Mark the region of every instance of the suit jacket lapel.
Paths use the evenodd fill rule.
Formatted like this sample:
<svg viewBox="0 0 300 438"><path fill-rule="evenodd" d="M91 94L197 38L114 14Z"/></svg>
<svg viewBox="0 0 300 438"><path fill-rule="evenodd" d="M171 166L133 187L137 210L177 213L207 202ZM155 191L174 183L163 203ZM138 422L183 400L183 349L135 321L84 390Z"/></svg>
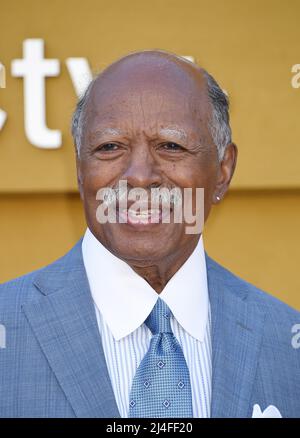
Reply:
<svg viewBox="0 0 300 438"><path fill-rule="evenodd" d="M94 304L92 300L81 254L81 240L67 255L54 264L40 272L34 283L41 293L36 300L22 306L29 322L52 369L77 417L120 417L118 411L108 373L95 313Z"/></svg>
<svg viewBox="0 0 300 438"><path fill-rule="evenodd" d="M255 302L251 302L251 297L248 297L247 288L243 289L243 284L221 267L207 257L208 288L210 297L212 320L212 394L211 417L252 417L252 411L251 400L262 338L264 321L264 313L260 310Z"/></svg>

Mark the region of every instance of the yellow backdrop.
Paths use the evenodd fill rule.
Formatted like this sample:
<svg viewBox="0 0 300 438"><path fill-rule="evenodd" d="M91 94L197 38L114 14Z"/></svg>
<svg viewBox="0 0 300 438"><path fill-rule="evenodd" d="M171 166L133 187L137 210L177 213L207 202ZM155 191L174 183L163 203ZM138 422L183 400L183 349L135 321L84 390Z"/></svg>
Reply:
<svg viewBox="0 0 300 438"><path fill-rule="evenodd" d="M115 59L131 51L148 48L162 48L186 56L191 56L213 74L230 96L233 138L239 147L239 160L231 191L223 203L214 209L205 229L205 243L208 254L242 277L300 309L300 281L298 273L299 250L300 176L300 88L292 87L292 67L300 62L300 28L298 20L300 12L300 1L254 0L222 0L211 2L200 0L74 0L70 1L48 0L2 0L0 20L0 61L6 68L6 88L0 88L0 108L8 114L0 133L0 282L5 281L51 262L71 247L85 230L84 219L76 187L74 156L69 127L70 119L76 96L65 60L71 57L86 57L93 72L99 71ZM30 144L24 133L23 80L12 76L11 61L23 58L22 49L23 41L29 38L43 39L45 46L45 58L58 59L60 64L60 75L46 80L46 105L47 127L62 131L62 145L59 149L43 150Z"/></svg>

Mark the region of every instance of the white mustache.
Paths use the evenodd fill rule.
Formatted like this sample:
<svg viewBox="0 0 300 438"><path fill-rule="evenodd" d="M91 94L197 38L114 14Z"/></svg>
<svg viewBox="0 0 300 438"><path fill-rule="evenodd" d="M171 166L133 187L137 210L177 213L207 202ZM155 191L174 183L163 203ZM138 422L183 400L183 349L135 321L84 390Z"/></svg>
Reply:
<svg viewBox="0 0 300 438"><path fill-rule="evenodd" d="M142 203L148 203L148 199L152 203L160 204L162 207L167 206L176 206L182 204L182 194L181 190L177 187L168 188L164 187L158 188L152 188L150 194L144 191L147 189L137 188L133 188L129 190L123 190L118 187L109 187L101 189L104 203L109 207L112 204L123 201L128 200L131 190L137 191L141 190L142 197L139 199L135 199Z"/></svg>

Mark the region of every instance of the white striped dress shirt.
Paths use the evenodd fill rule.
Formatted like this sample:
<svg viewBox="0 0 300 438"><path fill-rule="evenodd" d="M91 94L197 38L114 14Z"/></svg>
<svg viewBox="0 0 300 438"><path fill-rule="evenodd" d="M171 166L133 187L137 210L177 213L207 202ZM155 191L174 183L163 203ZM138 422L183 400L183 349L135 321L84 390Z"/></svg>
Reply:
<svg viewBox="0 0 300 438"><path fill-rule="evenodd" d="M92 295L94 300L97 319L109 375L120 416L124 418L128 418L130 388L136 371L149 347L152 334L144 322L154 306L158 296L155 290L126 263L112 254L95 238L88 228L82 243L83 259ZM210 418L211 390L211 321L206 272L206 266L202 235L195 250L169 281L159 296L166 302L172 312L171 325L174 334L181 346L189 369L192 392L193 418Z"/></svg>

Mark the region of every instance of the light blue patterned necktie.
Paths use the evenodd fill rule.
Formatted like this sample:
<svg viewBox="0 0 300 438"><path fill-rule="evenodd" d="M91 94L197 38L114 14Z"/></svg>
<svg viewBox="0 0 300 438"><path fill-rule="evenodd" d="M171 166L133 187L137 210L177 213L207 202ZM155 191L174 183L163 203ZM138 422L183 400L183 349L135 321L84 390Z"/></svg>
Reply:
<svg viewBox="0 0 300 438"><path fill-rule="evenodd" d="M193 416L192 409L192 398L189 371L180 345L173 334L170 323L171 312L168 306L162 299L158 298L157 302L145 322L153 334L149 349L137 370L133 380L129 401L129 418L161 418L165 417L174 418L190 418Z"/></svg>

